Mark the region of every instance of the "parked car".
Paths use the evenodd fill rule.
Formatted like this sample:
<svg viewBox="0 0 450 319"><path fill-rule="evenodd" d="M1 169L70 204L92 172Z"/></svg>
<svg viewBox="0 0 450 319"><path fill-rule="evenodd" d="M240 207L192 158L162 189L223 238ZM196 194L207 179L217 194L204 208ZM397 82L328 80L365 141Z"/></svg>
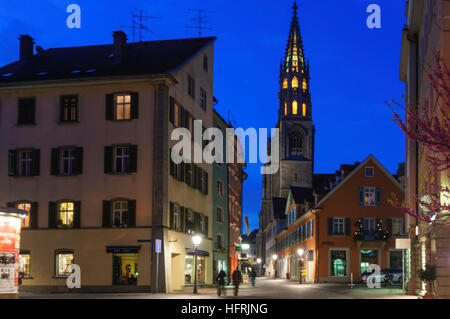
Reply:
<svg viewBox="0 0 450 319"><path fill-rule="evenodd" d="M401 283L402 281L402 269L400 268L387 268L381 270L379 276L378 274L378 279L380 283L382 283L386 285L394 283ZM373 272L369 272L365 271L367 272L362 273L361 277L362 283L366 283L368 278L372 273Z"/></svg>

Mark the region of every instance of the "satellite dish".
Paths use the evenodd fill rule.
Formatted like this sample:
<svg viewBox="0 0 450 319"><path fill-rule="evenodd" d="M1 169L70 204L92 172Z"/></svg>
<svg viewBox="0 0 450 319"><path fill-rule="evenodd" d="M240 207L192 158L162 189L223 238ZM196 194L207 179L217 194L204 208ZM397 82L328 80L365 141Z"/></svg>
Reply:
<svg viewBox="0 0 450 319"><path fill-rule="evenodd" d="M35 49L38 55L41 55L44 51L44 49L40 46L36 46Z"/></svg>

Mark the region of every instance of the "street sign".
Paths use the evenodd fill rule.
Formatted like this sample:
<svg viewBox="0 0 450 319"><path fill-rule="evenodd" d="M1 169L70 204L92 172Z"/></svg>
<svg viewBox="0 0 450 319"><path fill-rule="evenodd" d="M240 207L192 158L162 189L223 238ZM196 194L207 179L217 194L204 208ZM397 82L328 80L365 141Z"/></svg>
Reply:
<svg viewBox="0 0 450 319"><path fill-rule="evenodd" d="M159 254L160 252L161 254L161 241L160 239L156 239L155 242L155 252Z"/></svg>

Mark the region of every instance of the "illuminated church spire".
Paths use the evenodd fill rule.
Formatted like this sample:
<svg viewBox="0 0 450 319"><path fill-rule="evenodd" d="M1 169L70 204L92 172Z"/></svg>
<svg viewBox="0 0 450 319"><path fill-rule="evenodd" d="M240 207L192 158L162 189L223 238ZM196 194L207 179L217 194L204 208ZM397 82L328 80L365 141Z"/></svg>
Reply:
<svg viewBox="0 0 450 319"><path fill-rule="evenodd" d="M303 44L299 24L297 13L298 7L296 1L294 1L293 10L293 15L291 23L287 46L285 55L284 64L285 68L293 67L297 67L304 68L304 55Z"/></svg>

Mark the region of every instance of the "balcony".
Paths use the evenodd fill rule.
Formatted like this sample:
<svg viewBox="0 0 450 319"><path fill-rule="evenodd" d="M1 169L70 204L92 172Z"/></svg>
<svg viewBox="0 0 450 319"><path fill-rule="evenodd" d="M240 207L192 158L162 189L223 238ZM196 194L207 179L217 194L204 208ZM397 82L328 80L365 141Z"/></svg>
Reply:
<svg viewBox="0 0 450 319"><path fill-rule="evenodd" d="M361 229L354 233L354 240L357 241L385 241L389 240L391 236L389 231L385 230L373 230Z"/></svg>

